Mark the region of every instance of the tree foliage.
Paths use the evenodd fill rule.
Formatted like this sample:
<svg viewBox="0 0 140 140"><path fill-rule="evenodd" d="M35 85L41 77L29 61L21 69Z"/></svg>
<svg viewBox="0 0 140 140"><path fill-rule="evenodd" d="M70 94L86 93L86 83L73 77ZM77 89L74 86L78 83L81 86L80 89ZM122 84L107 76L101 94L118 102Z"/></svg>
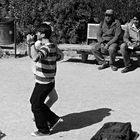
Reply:
<svg viewBox="0 0 140 140"><path fill-rule="evenodd" d="M0 13L4 12L0 16L5 16L6 14L11 17L13 17L17 19L17 24L18 40L20 41L25 37L27 33L34 32L35 27L39 24L44 21L51 21L54 27L55 31L55 40L59 43L80 43L86 40L87 24L87 23L91 22L91 23L95 22L93 17L97 17L101 20L103 19L105 10L111 8L115 11L116 15L120 20L122 24L128 21L133 13L140 10L139 8L140 6L140 1L138 0L38 0L4 0L0 0Z"/></svg>

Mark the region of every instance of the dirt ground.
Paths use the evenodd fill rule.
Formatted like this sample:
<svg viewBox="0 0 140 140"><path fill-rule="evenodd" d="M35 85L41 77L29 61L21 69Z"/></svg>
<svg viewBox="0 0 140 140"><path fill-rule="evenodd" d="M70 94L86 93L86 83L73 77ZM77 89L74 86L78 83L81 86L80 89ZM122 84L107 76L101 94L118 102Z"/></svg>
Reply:
<svg viewBox="0 0 140 140"><path fill-rule="evenodd" d="M32 120L32 113L31 113L29 100L32 90L34 86L34 82L33 75L31 69L31 63L29 57L15 58L4 58L0 59L0 125L0 129L4 135L1 139L4 140L69 140L88 140L101 128L104 123L112 121L123 122L131 122L133 130L140 133L140 123L139 119L140 115L140 68L137 68L129 73L123 74L120 72L122 68L121 66L117 72L112 71L110 68L100 71L96 68L98 67L92 59L86 63L82 63L79 58L74 58L70 59L66 58L62 61L58 62L58 66L56 80L56 89L58 93L59 98L52 108L54 112L63 117L64 122L58 125L54 130L50 136L45 136L40 138L36 138L31 136L31 132L36 130L34 122Z"/></svg>

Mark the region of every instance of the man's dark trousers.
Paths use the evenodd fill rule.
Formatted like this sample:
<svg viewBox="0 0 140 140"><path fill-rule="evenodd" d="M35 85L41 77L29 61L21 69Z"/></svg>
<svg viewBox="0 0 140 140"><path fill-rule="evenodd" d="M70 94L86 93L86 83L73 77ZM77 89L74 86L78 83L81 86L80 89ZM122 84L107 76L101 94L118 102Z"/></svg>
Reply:
<svg viewBox="0 0 140 140"><path fill-rule="evenodd" d="M104 54L109 54L110 58L109 64L112 65L116 64L115 63L115 58L118 45L117 43L114 43L110 45L108 49L106 49L102 48L100 43L96 43L95 46L92 47L92 52L99 64L101 64L105 63L105 59L103 55Z"/></svg>

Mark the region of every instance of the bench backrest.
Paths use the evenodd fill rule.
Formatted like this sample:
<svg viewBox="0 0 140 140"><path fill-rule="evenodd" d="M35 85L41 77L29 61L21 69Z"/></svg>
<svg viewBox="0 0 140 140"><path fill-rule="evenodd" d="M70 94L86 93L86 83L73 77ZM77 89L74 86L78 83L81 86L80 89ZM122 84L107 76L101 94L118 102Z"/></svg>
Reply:
<svg viewBox="0 0 140 140"><path fill-rule="evenodd" d="M97 33L99 26L99 24L94 24L90 23L88 24L87 35L87 40L90 39L97 39ZM126 26L127 25L121 25L122 29L125 30Z"/></svg>

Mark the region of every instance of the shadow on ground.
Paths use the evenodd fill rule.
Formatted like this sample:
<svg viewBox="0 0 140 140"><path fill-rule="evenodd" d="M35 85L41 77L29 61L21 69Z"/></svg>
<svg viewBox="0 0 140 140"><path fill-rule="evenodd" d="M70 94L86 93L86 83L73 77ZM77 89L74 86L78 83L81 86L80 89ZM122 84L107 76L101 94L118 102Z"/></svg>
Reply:
<svg viewBox="0 0 140 140"><path fill-rule="evenodd" d="M61 123L56 126L52 133L52 134L64 131L68 131L70 130L83 128L97 123L102 121L105 117L111 115L111 113L110 113L112 110L108 108L100 108L102 109L93 110L82 112L69 114L65 116L61 117L64 119L64 122Z"/></svg>
<svg viewBox="0 0 140 140"><path fill-rule="evenodd" d="M95 60L97 59L91 60L87 60L86 62L82 62L82 60L73 58L71 58L65 61L62 62L68 62L79 63L90 64L94 64L99 65L97 61ZM131 60L133 65L133 66L129 72L133 71L140 67L139 65L138 67L138 63L137 60ZM123 59L118 59L120 60L116 61L116 66L119 68L117 69L124 68L124 64Z"/></svg>
<svg viewBox="0 0 140 140"><path fill-rule="evenodd" d="M0 140L4 137L7 135L5 134L4 134L0 129Z"/></svg>
<svg viewBox="0 0 140 140"><path fill-rule="evenodd" d="M137 60L131 60L133 65L130 71L129 72L136 70L138 67L139 69L138 62ZM124 64L123 59L118 59L120 60L116 61L116 64L118 68L124 68Z"/></svg>
<svg viewBox="0 0 140 140"><path fill-rule="evenodd" d="M81 59L71 58L65 61L62 62L69 62L78 63L91 64L98 64L96 60L95 59L93 60L87 60L84 62L83 63Z"/></svg>

